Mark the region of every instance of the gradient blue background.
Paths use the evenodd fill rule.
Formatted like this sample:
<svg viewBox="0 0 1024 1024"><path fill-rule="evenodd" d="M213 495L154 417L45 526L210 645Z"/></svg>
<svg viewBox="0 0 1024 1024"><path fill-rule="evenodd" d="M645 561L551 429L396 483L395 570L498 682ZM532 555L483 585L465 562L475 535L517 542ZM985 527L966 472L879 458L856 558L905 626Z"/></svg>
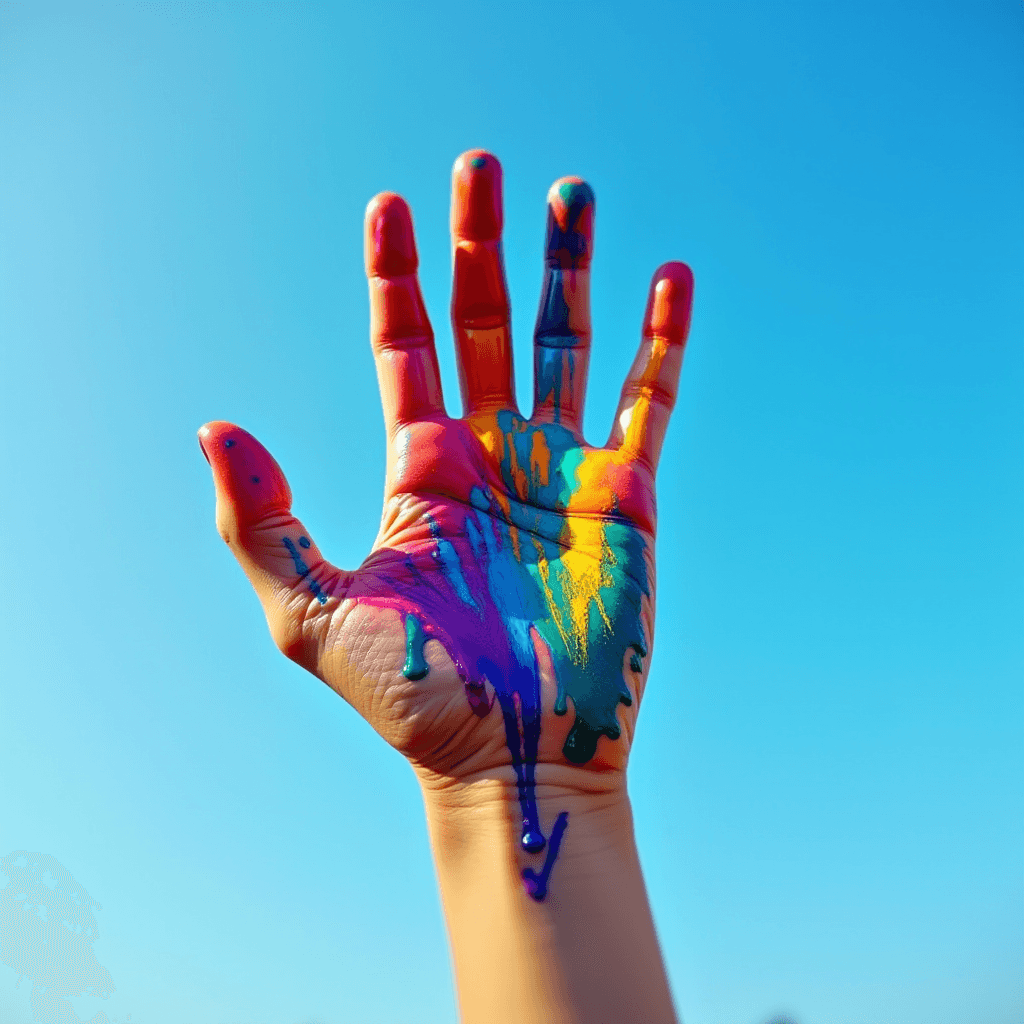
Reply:
<svg viewBox="0 0 1024 1024"><path fill-rule="evenodd" d="M214 529L212 485L194 433L206 419L232 419L259 435L287 469L300 513L329 557L351 568L365 556L378 524L384 457L362 268L361 215L374 192L396 189L411 202L450 410L460 408L447 319L449 171L455 156L474 145L494 150L506 168L506 251L522 394L529 395L530 336L539 291L546 187L561 174L585 175L598 194L589 438L602 442L636 341L649 275L664 259L685 258L697 273L697 304L680 399L661 468L658 645L630 777L642 858L679 1010L687 1024L757 1024L782 1013L803 1024L1019 1024L1024 1017L1022 878L1022 697L1024 581L1022 431L1024 17L1018 2L624 3L592 7L520 3L0 5L0 424L4 586L0 590L0 855L20 848L54 855L103 906L95 952L118 986L110 1001L74 999L77 1010L141 1024L434 1024L456 1019L446 942L417 790L408 767L334 694L275 653L254 596ZM0 1018L28 1022L28 984L0 965Z"/></svg>

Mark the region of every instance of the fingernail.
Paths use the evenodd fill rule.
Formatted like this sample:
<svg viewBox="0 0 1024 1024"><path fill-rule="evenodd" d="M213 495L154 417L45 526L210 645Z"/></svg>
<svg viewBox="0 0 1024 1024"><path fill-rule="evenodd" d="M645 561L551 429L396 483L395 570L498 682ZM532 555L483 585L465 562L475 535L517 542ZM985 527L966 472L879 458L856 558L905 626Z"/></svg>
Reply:
<svg viewBox="0 0 1024 1024"><path fill-rule="evenodd" d="M210 458L203 442L203 435L207 428L204 426L198 431L198 442L202 453L208 464L210 464Z"/></svg>
<svg viewBox="0 0 1024 1024"><path fill-rule="evenodd" d="M367 276L395 277L415 273L418 263L411 213L405 200L397 194L385 192L374 197L368 205L365 218L365 263Z"/></svg>
<svg viewBox="0 0 1024 1024"><path fill-rule="evenodd" d="M568 177L557 180L548 192L548 214L546 256L548 264L566 269L584 269L589 266L592 254L594 229L595 199L593 191L585 181L576 177Z"/></svg>
<svg viewBox="0 0 1024 1024"><path fill-rule="evenodd" d="M500 236L503 225L502 202L502 171L500 162L491 154L479 148L462 154L455 162L453 169L452 231L456 238L474 241L487 241L496 239Z"/></svg>
<svg viewBox="0 0 1024 1024"><path fill-rule="evenodd" d="M674 261L662 265L654 274L644 322L644 336L657 336L673 341L685 341L689 329L692 308L693 276L691 269L684 263Z"/></svg>

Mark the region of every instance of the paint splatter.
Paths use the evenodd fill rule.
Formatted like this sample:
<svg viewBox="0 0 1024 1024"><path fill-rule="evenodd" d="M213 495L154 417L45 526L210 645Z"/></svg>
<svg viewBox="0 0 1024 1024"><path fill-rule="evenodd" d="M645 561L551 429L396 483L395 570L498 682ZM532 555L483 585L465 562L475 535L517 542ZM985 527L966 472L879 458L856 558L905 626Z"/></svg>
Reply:
<svg viewBox="0 0 1024 1024"><path fill-rule="evenodd" d="M465 504L451 503L427 518L430 540L410 550L378 549L363 566L347 596L366 603L394 609L405 617L407 679L422 679L428 669L421 651L428 638L441 642L463 680L468 702L475 714L486 715L494 702L498 704L515 773L522 820L521 846L531 854L546 848L535 796L535 776L542 721L539 649L551 660L557 687L555 713L575 715L562 755L580 765L593 758L601 736L618 739L617 706L633 702L621 670L626 651L647 655L640 608L649 591L643 538L637 529L618 514L610 483L596 482L585 472L585 456L572 432L555 423L535 424L508 410L479 416L470 425L496 470L488 483L471 488ZM574 509L574 495L602 485L609 490L606 515ZM551 864L540 875L530 874L531 896L543 900ZM565 826L556 824L559 843ZM552 864L558 848L547 854ZM495 696L487 701L488 685Z"/></svg>
<svg viewBox="0 0 1024 1024"><path fill-rule="evenodd" d="M325 605L327 601L327 596L318 582L310 576L310 570L302 558L294 542L289 537L283 537L283 543L293 560L295 570L299 577L306 579L308 588L321 605Z"/></svg>

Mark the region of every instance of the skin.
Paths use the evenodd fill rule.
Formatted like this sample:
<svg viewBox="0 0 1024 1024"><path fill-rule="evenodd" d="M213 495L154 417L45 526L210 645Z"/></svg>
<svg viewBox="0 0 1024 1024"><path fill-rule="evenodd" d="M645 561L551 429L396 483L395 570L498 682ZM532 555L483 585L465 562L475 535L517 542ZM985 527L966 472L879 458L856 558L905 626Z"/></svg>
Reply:
<svg viewBox="0 0 1024 1024"><path fill-rule="evenodd" d="M549 192L544 281L535 337L535 389L532 416L524 418L514 398L508 300L501 255L502 171L495 157L477 149L458 158L453 173L453 323L465 415L451 419L445 412L433 338L416 278L417 258L409 209L399 196L382 192L367 207L365 238L373 346L389 443L382 524L372 552L360 568L348 573L328 563L292 509L291 491L277 463L253 436L231 423L212 422L200 429L200 444L214 472L218 529L254 586L279 649L332 687L412 763L422 789L451 943L462 1017L470 1022L659 1022L676 1020L636 853L624 775L645 685L654 630L655 471L675 396L692 305L693 277L684 263L665 263L653 276L637 357L627 377L608 444L591 448L580 435L590 346L589 286L594 217L593 193L580 179L560 179Z"/></svg>

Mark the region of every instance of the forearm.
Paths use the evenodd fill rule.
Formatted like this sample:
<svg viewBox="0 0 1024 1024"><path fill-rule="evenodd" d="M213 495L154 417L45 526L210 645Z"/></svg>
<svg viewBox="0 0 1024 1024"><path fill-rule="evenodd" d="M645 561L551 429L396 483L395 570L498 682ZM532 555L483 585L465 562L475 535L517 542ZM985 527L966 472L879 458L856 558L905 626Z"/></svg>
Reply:
<svg viewBox="0 0 1024 1024"><path fill-rule="evenodd" d="M442 787L424 783L424 799L453 957L463 1024L630 1024L669 1024L676 1020L635 846L632 817L624 780L606 793L582 795L538 784L538 805L549 848L539 855L523 853L518 841L521 824L514 788L494 778ZM531 868L543 883L543 863L557 837L556 820L564 810L569 815L543 900L531 897L521 872Z"/></svg>

